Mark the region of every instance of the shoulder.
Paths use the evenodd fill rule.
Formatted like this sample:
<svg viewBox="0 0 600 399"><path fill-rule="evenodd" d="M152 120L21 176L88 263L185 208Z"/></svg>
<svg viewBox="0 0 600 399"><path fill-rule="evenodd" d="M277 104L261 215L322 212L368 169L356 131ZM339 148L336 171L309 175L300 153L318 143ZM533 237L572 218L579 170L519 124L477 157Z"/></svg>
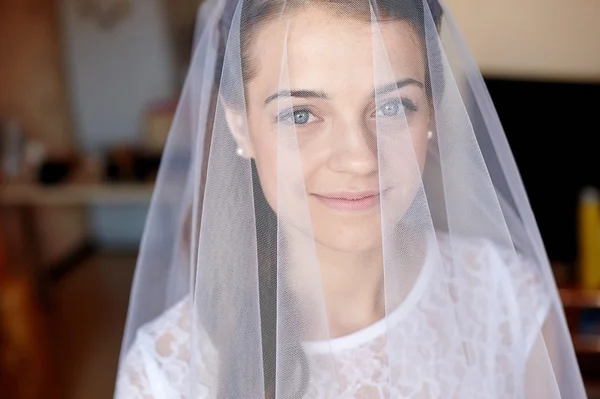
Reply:
<svg viewBox="0 0 600 399"><path fill-rule="evenodd" d="M190 351L192 337L200 343L199 355L193 356L194 370L200 372L200 380L206 393L207 398L209 388L214 380L212 363L213 363L214 352L206 333L200 328L192 328L190 307L190 301L187 297L150 322L140 328L132 345L126 354L120 366L117 382L115 398L145 398L180 397L187 388L192 359Z"/></svg>
<svg viewBox="0 0 600 399"><path fill-rule="evenodd" d="M451 273L463 272L501 279L507 279L506 283L510 284L519 294L535 287L541 289L544 285L543 273L541 267L536 261L510 246L501 244L491 239L483 237L457 237L442 233L438 233L438 240L441 257L446 269Z"/></svg>
<svg viewBox="0 0 600 399"><path fill-rule="evenodd" d="M457 290L462 291L472 299L481 298L477 303L487 303L491 307L486 311L496 311L498 319L510 324L514 332L521 336L520 342L527 347L523 350L528 351L546 319L552 305L551 288L544 278L543 265L510 246L500 244L492 239L477 237L450 237L446 234L438 234L438 240L442 261L451 281L455 283Z"/></svg>

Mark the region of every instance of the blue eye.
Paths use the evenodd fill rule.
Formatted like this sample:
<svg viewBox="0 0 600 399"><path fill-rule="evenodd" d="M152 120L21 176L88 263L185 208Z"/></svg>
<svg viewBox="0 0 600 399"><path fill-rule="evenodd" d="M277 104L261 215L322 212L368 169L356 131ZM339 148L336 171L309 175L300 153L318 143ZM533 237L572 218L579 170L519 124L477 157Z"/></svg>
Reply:
<svg viewBox="0 0 600 399"><path fill-rule="evenodd" d="M296 111L293 113L294 119L294 123L297 124L304 124L308 122L310 118L311 114L310 112L305 110L300 110L302 111Z"/></svg>
<svg viewBox="0 0 600 399"><path fill-rule="evenodd" d="M380 107L381 114L384 116L395 116L399 113L400 109L400 104L397 102L393 102L391 101L386 103Z"/></svg>
<svg viewBox="0 0 600 399"><path fill-rule="evenodd" d="M277 118L278 122L282 123L299 125L303 125L313 121L314 115L308 110L299 110L291 111L287 110L279 114Z"/></svg>
<svg viewBox="0 0 600 399"><path fill-rule="evenodd" d="M387 101L378 108L376 112L376 116L393 117L402 115L402 110L417 111L418 109L414 103L410 100L405 98L406 99L395 99Z"/></svg>

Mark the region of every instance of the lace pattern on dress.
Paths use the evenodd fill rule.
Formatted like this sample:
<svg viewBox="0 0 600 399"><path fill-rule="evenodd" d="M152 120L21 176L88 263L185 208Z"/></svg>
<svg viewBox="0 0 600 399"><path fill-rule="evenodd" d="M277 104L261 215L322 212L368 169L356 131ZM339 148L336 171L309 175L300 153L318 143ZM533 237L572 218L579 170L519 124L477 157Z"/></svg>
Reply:
<svg viewBox="0 0 600 399"><path fill-rule="evenodd" d="M425 267L407 300L384 320L355 333L328 341L327 346L309 342L305 347L310 366L310 382L306 398L342 398L363 399L386 398L424 399L439 398L523 398L525 365L531 348L551 305L551 301L535 265L528 263L512 251L502 251L488 241L450 240L442 236L439 240L439 254L430 265ZM211 398L216 396L217 354L206 335L198 338L200 355L194 357L194 384L194 394L190 397L190 338L189 303L184 300L157 319L141 328L131 349L125 358L117 380L116 399ZM389 348L394 348L393 356L388 356Z"/></svg>

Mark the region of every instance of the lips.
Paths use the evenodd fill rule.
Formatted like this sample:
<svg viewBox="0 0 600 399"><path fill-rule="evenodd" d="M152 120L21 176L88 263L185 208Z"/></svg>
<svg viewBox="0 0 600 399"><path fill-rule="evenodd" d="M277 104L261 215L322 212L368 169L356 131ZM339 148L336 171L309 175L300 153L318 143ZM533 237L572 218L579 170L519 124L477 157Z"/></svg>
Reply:
<svg viewBox="0 0 600 399"><path fill-rule="evenodd" d="M364 191L362 192L335 192L323 194L313 194L317 199L325 205L333 209L341 211L364 211L372 209L379 205L380 199L380 191Z"/></svg>

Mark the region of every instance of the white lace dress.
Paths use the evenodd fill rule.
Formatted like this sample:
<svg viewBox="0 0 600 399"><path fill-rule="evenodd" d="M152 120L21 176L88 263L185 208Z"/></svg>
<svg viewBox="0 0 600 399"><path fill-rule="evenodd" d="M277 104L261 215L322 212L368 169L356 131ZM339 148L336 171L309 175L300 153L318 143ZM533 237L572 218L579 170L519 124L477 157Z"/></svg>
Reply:
<svg viewBox="0 0 600 399"><path fill-rule="evenodd" d="M439 247L443 262L437 254L428 256L425 265L408 297L387 318L352 334L325 342L303 343L310 367L310 382L306 398L346 398L351 399L400 398L414 399L490 398L489 392L494 392L493 399L523 398L525 367L530 352L550 309L551 302L536 268L515 256L513 251L503 251L486 241L452 241L452 249L441 239ZM188 398L189 352L190 348L188 303L184 300L157 319L139 329L135 342L125 358L117 379L115 399L205 399L216 397L217 354L205 338L201 340L200 377L195 377L197 397ZM478 380L486 380L485 395L477 387ZM332 354L337 383L332 387ZM393 346L395 354L393 358L386 355L388 348ZM446 327L460 324L460 332ZM470 367L465 367L465 356Z"/></svg>

